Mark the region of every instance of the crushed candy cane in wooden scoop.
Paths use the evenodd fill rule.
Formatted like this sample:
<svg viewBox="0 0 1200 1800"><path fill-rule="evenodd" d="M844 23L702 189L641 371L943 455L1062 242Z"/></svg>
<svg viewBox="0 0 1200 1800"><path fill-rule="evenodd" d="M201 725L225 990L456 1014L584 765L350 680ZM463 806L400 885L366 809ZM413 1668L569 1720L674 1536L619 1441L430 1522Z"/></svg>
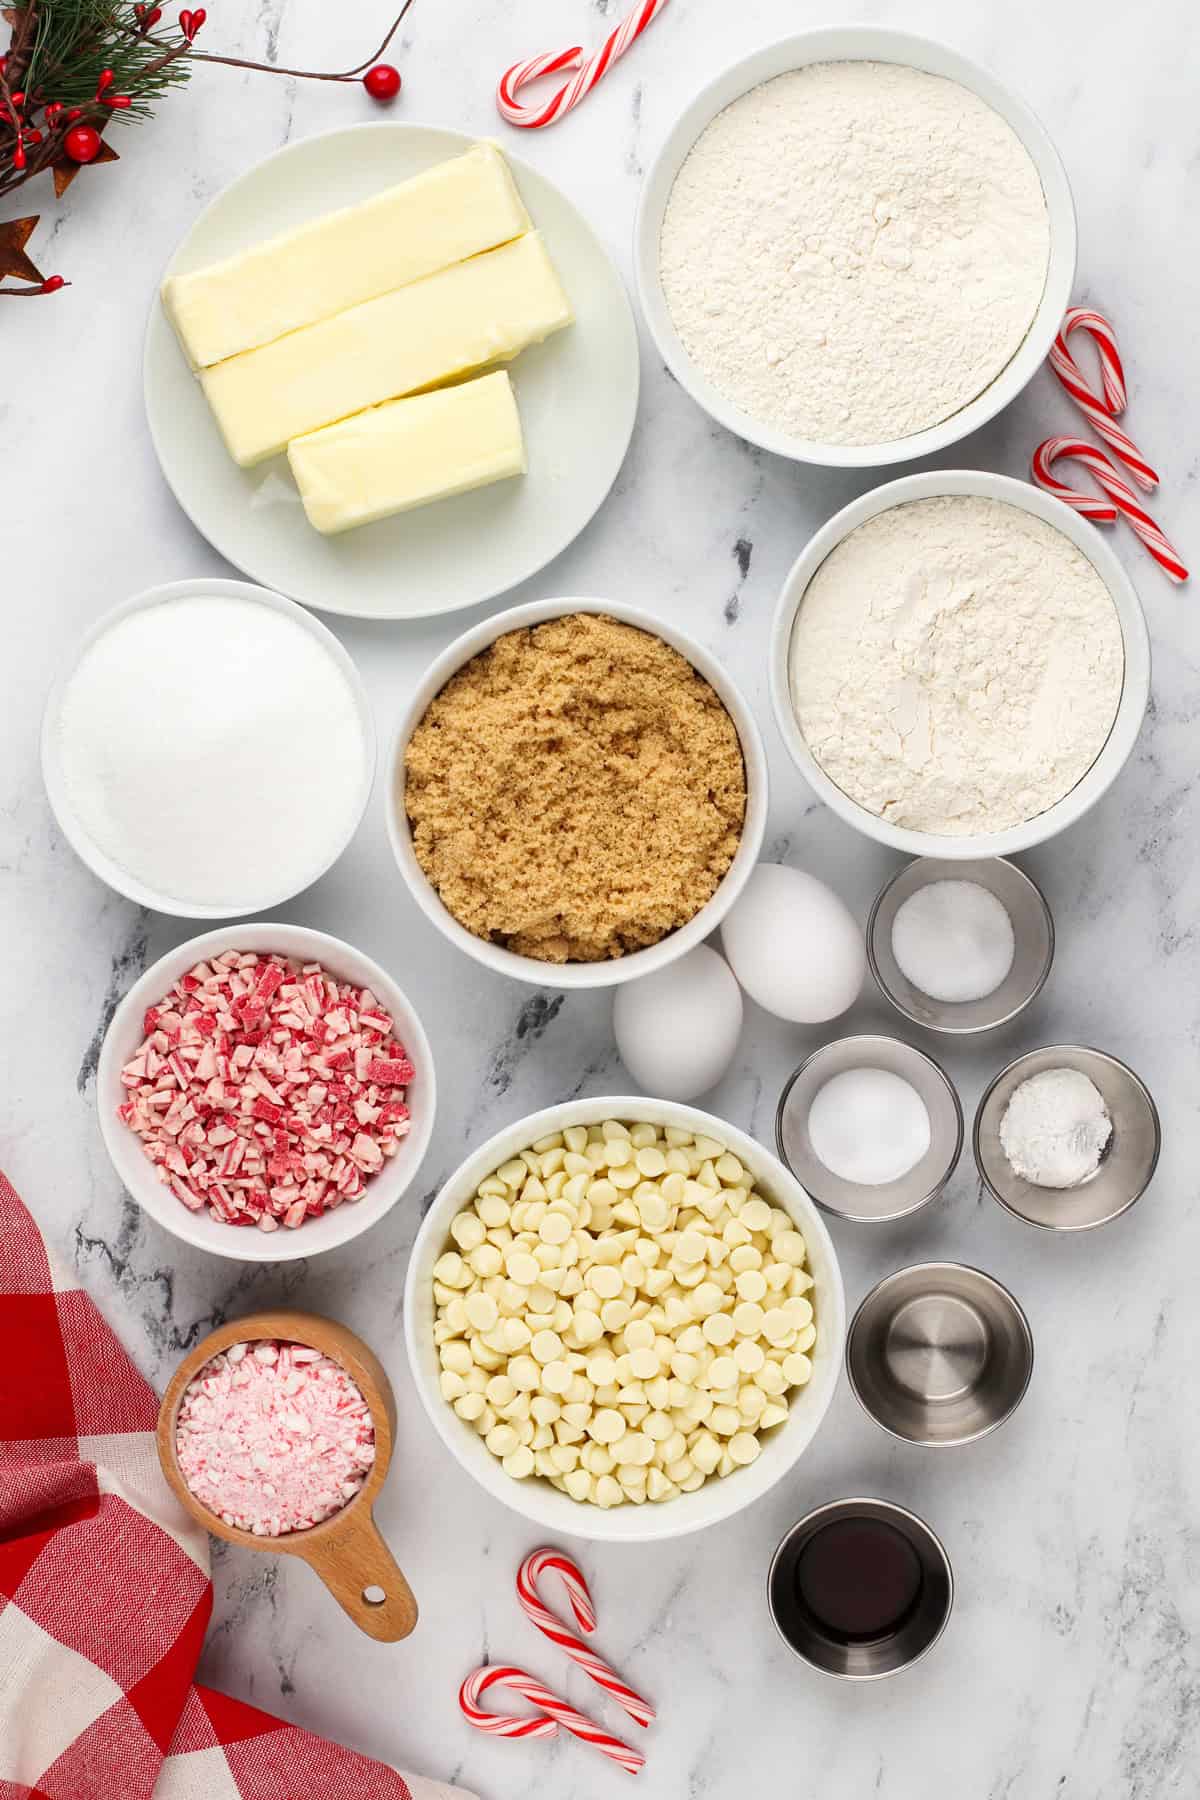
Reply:
<svg viewBox="0 0 1200 1800"><path fill-rule="evenodd" d="M208 1362L185 1390L176 1419L176 1448L179 1467L192 1494L228 1524L262 1536L277 1536L311 1526L341 1510L361 1488L375 1457L374 1429L367 1403L356 1383L340 1365L316 1349L301 1344L266 1340L235 1344Z"/></svg>

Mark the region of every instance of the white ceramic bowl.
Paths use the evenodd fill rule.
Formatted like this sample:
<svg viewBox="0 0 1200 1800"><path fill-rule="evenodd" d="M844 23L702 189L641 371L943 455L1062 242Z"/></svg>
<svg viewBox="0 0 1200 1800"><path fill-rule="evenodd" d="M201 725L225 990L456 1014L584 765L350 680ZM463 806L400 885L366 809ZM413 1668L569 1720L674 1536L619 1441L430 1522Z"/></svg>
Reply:
<svg viewBox="0 0 1200 1800"><path fill-rule="evenodd" d="M357 788L345 795L345 822L338 841L321 863L315 864L303 887L317 881L340 857L360 824L374 783L376 760L376 735L370 702L355 664L336 637L303 607L279 594L248 583L217 577L204 577L165 584L142 592L108 611L88 631L53 684L47 700L41 731L41 761L43 778L50 804L62 832L79 858L112 889L141 905L171 916L201 919L226 919L275 907L294 897L294 886L241 895L235 903L215 905L195 902L149 888L97 846L73 810L59 754L57 726L65 689L86 651L113 626L135 612L195 596L213 596L256 602L286 615L316 639L344 677L353 696L363 735L363 764Z"/></svg>
<svg viewBox="0 0 1200 1800"><path fill-rule="evenodd" d="M404 1301L405 1333L410 1365L421 1400L440 1438L461 1466L492 1496L551 1534L562 1533L599 1542L648 1542L680 1537L737 1514L762 1496L792 1469L815 1435L831 1403L839 1375L846 1331L844 1290L836 1253L825 1224L803 1188L762 1145L724 1120L685 1105L639 1096L585 1098L554 1106L515 1122L472 1153L444 1185L423 1221L410 1258ZM439 1390L440 1365L434 1343L433 1267L450 1243L449 1225L456 1213L470 1203L481 1180L540 1137L574 1125L590 1125L610 1118L679 1128L710 1135L726 1145L752 1173L764 1196L790 1214L806 1240L818 1337L812 1351L813 1373L808 1385L793 1396L787 1421L762 1436L762 1451L754 1464L660 1504L623 1504L610 1510L578 1502L537 1477L520 1482L507 1475L470 1424L460 1420Z"/></svg>
<svg viewBox="0 0 1200 1800"><path fill-rule="evenodd" d="M959 860L1009 856L1049 839L1082 817L1102 796L1120 772L1138 736L1148 700L1151 664L1149 638L1141 605L1128 575L1096 527L1052 496L1023 481L982 471L934 471L905 477L876 488L845 507L812 537L787 576L774 618L770 649L770 691L775 718L790 756L815 792L841 819L865 835L905 854ZM1113 598L1124 642L1124 681L1115 719L1101 752L1079 782L1059 801L1031 819L1001 831L958 836L941 836L891 825L855 801L831 780L815 759L801 731L790 697L789 661L793 627L804 593L818 568L841 540L872 516L903 503L931 497L960 495L989 498L1016 506L1058 529L1088 558Z"/></svg>
<svg viewBox="0 0 1200 1800"><path fill-rule="evenodd" d="M561 989L604 987L629 981L662 968L705 939L716 928L741 891L759 856L765 828L768 797L767 765L760 733L751 711L716 656L669 623L631 606L597 599L566 598L541 601L501 612L461 635L432 663L401 716L388 759L385 802L389 840L401 871L421 910L453 944L492 970L535 985ZM657 636L677 649L717 693L733 721L740 740L745 767L747 800L742 839L729 869L707 904L687 923L648 948L601 962L550 963L518 954L473 935L451 915L417 861L404 804L404 757L408 742L433 698L459 668L500 636L571 613L601 613Z"/></svg>
<svg viewBox="0 0 1200 1800"><path fill-rule="evenodd" d="M677 380L713 418L743 438L777 454L814 464L862 468L911 460L946 448L986 423L1022 390L1045 358L1070 300L1076 264L1076 219L1066 172L1048 134L1030 109L983 69L943 44L911 34L863 25L813 30L770 44L734 65L698 93L675 122L643 181L635 229L634 257L641 307L660 353ZM1049 218L1050 254L1043 296L1027 334L1016 353L984 391L950 417L908 437L875 444L831 444L795 437L749 415L723 396L689 357L674 328L659 274L659 245L663 218L678 171L701 133L718 113L751 89L786 72L817 62L864 60L906 65L949 79L979 96L1011 126L1038 170Z"/></svg>
<svg viewBox="0 0 1200 1800"><path fill-rule="evenodd" d="M437 1095L432 1054L420 1019L404 993L380 966L344 941L318 931L282 923L257 923L223 927L192 939L164 955L141 976L118 1005L104 1039L98 1063L96 1097L102 1137L115 1170L129 1193L160 1226L192 1246L240 1261L274 1263L311 1257L353 1240L381 1219L409 1188L426 1153L433 1127ZM317 961L338 979L370 988L394 1020L396 1032L411 1057L416 1075L409 1091L410 1131L397 1152L364 1187L363 1196L293 1230L282 1228L270 1233L221 1223L205 1211L193 1214L157 1177L136 1136L116 1116L124 1095L119 1075L142 1041L144 1010L164 996L179 977L198 962L232 949L282 954L303 962Z"/></svg>

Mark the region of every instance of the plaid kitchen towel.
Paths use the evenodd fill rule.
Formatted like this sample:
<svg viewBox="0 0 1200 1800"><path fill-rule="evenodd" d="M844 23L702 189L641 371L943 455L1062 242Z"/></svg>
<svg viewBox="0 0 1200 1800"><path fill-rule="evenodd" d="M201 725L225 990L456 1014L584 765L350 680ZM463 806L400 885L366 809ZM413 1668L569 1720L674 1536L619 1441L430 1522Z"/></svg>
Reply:
<svg viewBox="0 0 1200 1800"><path fill-rule="evenodd" d="M0 1173L0 1800L470 1800L459 1791L406 1775L192 1682L212 1609L207 1536L179 1507L160 1473L154 1438L158 1402L87 1295L57 1277L35 1223L7 1180Z"/></svg>

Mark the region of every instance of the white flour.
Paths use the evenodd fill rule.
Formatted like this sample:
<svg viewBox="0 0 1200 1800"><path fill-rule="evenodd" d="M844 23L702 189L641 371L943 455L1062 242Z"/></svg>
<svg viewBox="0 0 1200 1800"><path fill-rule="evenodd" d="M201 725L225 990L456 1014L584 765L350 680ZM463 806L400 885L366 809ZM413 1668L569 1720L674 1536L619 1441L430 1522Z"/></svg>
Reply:
<svg viewBox="0 0 1200 1800"><path fill-rule="evenodd" d="M1120 697L1124 670L1123 638L1112 597L1089 561L1061 532L1017 507L976 496L916 500L876 515L846 537L821 565L804 594L793 635L790 664L792 698L800 728L818 763L841 789L871 812L901 827L950 836L1003 830L1036 816L1071 790L1091 766L1109 734Z"/></svg>
<svg viewBox="0 0 1200 1800"><path fill-rule="evenodd" d="M1033 1185L1056 1189L1075 1187L1095 1173L1112 1133L1112 1122L1100 1092L1082 1072L1064 1067L1047 1069L1026 1079L1015 1089L999 1125L999 1138L1007 1159L1016 1174Z"/></svg>
<svg viewBox="0 0 1200 1800"><path fill-rule="evenodd" d="M847 444L895 441L947 418L983 391L1013 357L1030 327L1043 291L1050 245L1046 207L1036 168L1012 129L982 100L954 82L899 65L838 61L810 66L762 84L730 105L702 133L679 171L666 208L660 240L661 281L673 323L689 355L724 397L757 419L804 438Z"/></svg>

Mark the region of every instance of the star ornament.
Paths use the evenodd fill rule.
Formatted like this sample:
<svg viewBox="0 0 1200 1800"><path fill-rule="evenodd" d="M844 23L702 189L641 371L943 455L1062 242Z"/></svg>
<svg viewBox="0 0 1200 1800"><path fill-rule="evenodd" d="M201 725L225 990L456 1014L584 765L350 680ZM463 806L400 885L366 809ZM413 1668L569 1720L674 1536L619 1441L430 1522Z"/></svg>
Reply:
<svg viewBox="0 0 1200 1800"><path fill-rule="evenodd" d="M40 214L0 223L0 281L10 277L40 285L44 277L25 253L25 247L39 221Z"/></svg>
<svg viewBox="0 0 1200 1800"><path fill-rule="evenodd" d="M52 165L53 180L56 198L61 198L83 167L94 168L120 160L117 152L102 139L100 150L90 163L85 165L77 163L64 156Z"/></svg>

